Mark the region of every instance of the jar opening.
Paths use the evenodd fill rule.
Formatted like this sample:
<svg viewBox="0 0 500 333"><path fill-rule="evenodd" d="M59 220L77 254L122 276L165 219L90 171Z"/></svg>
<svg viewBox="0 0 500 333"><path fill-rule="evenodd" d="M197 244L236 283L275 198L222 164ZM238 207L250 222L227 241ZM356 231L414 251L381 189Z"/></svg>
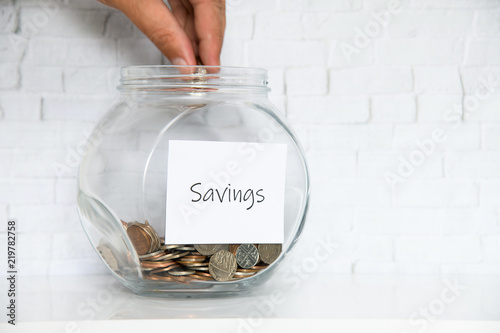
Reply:
<svg viewBox="0 0 500 333"><path fill-rule="evenodd" d="M215 91L234 92L245 91L262 92L266 93L269 91L267 78L268 78L266 69L238 67L214 66L187 66L159 65L157 66L130 66L121 68L121 84L118 89L123 92L138 91L161 91L192 92Z"/></svg>

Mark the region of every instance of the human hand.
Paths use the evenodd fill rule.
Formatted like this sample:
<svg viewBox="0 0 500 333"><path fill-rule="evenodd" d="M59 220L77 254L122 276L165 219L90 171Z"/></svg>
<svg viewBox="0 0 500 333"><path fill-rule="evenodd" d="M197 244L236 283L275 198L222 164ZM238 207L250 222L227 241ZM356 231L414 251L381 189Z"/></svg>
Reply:
<svg viewBox="0 0 500 333"><path fill-rule="evenodd" d="M97 0L104 4L122 11L158 48L174 65L197 65L197 58L205 66L219 66L225 26L225 0L169 0L171 11L162 0Z"/></svg>

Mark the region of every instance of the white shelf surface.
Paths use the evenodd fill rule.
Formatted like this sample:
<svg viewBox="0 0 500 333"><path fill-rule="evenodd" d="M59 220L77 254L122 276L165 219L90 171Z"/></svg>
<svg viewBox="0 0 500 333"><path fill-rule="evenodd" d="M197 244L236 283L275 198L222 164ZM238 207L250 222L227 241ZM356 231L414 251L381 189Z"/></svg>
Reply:
<svg viewBox="0 0 500 333"><path fill-rule="evenodd" d="M93 320L187 319L246 318L251 317L269 319L367 319L398 320L402 323L401 332L416 332L422 323L414 320L425 320L431 327L437 320L500 321L500 277L472 275L455 277L432 276L348 275L313 274L301 280L295 276L278 273L269 282L247 296L192 299L144 297L133 294L110 275L94 276L52 276L30 277L18 276L17 321L21 323L30 323L72 321L82 322ZM1 288L6 291L5 278L2 278ZM3 300L1 304L7 304L6 293L2 293ZM458 286L458 291L453 291L449 284ZM274 301L273 294L280 295L279 301ZM427 311L429 318L425 319L422 311Z"/></svg>
<svg viewBox="0 0 500 333"><path fill-rule="evenodd" d="M32 332L43 333L65 332L96 333L120 332L124 333L149 332L193 332L216 333L226 332L249 333L271 333L282 332L293 333L316 332L367 333L400 333L411 332L404 329L406 324L404 320L355 319L263 319L254 326L250 326L241 319L167 319L165 320L129 320L62 322L24 323L14 326L0 324L0 331L6 333ZM432 323L432 325L425 329L425 333L445 333L449 332L458 333L500 333L500 322L482 321L457 321L439 320Z"/></svg>

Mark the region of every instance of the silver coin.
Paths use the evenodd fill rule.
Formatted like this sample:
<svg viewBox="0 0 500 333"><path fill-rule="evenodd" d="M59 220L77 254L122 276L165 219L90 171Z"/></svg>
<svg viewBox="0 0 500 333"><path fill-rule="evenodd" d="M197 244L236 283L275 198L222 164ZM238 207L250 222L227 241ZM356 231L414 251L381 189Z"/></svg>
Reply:
<svg viewBox="0 0 500 333"><path fill-rule="evenodd" d="M194 247L190 246L184 246L176 248L176 250L181 251L194 251L195 249Z"/></svg>
<svg viewBox="0 0 500 333"><path fill-rule="evenodd" d="M242 244L237 248L236 253L236 258L238 265L242 268L251 268L256 265L259 261L259 252L257 248L252 244Z"/></svg>
<svg viewBox="0 0 500 333"><path fill-rule="evenodd" d="M182 276L191 275L195 273L195 271L190 270L174 269L172 270L167 271L167 273L173 276Z"/></svg>
<svg viewBox="0 0 500 333"><path fill-rule="evenodd" d="M260 244L258 247L258 251L261 259L264 263L269 264L273 263L279 256L281 253L282 249L282 245L280 244Z"/></svg>
<svg viewBox="0 0 500 333"><path fill-rule="evenodd" d="M209 271L209 267L207 266L189 266L187 267L191 270L202 271Z"/></svg>
<svg viewBox="0 0 500 333"><path fill-rule="evenodd" d="M234 277L240 277L251 276L256 274L256 272L238 272L238 271L234 273Z"/></svg>
<svg viewBox="0 0 500 333"><path fill-rule="evenodd" d="M173 244L169 245L164 244L160 247L165 250L175 249L181 247L185 246L183 245L177 245Z"/></svg>
<svg viewBox="0 0 500 333"><path fill-rule="evenodd" d="M139 258L142 259L146 259L156 256L165 252L164 250L158 250L160 251L153 252L143 255L139 255Z"/></svg>
<svg viewBox="0 0 500 333"><path fill-rule="evenodd" d="M97 249L101 255L102 259L104 260L111 270L116 271L118 271L118 263L110 247L105 244L100 244L97 248Z"/></svg>
<svg viewBox="0 0 500 333"><path fill-rule="evenodd" d="M237 264L235 256L227 250L218 250L211 258L209 264L209 271L213 278L218 281L226 281L230 280L233 276L237 269Z"/></svg>
<svg viewBox="0 0 500 333"><path fill-rule="evenodd" d="M200 254L207 256L212 255L216 252L223 249L227 250L229 245L225 244L195 244L194 247Z"/></svg>

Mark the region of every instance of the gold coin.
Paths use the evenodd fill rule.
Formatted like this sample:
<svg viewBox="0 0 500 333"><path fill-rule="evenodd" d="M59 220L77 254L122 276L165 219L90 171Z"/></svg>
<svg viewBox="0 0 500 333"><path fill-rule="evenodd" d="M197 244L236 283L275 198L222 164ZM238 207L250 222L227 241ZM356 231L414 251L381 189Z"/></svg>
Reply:
<svg viewBox="0 0 500 333"><path fill-rule="evenodd" d="M161 242L159 237L157 233L154 229L148 222L142 223L136 222L126 223L122 221L122 223L127 230L127 234L138 254L139 255L144 255L153 252L158 251L161 247Z"/></svg>
<svg viewBox="0 0 500 333"><path fill-rule="evenodd" d="M151 246L151 240L149 236L145 230L141 227L137 225L132 225L127 228L127 234L135 249L138 255L142 255L147 254Z"/></svg>
<svg viewBox="0 0 500 333"><path fill-rule="evenodd" d="M226 250L220 250L213 254L209 263L209 271L213 278L218 281L227 281L232 278L236 271L237 267L236 257L230 252Z"/></svg>
<svg viewBox="0 0 500 333"><path fill-rule="evenodd" d="M191 275L187 276L172 276L174 275L170 276L175 280L173 281L179 282L177 283L187 284L191 283L193 281L193 277L192 279Z"/></svg>
<svg viewBox="0 0 500 333"><path fill-rule="evenodd" d="M236 256L236 252L238 248L241 245L239 244L230 244L229 246L229 250L228 248L229 252L230 252Z"/></svg>
<svg viewBox="0 0 500 333"><path fill-rule="evenodd" d="M204 256L196 257L187 255L187 256L182 257L183 262L184 261L193 262L201 262L205 261L206 257Z"/></svg>
<svg viewBox="0 0 500 333"><path fill-rule="evenodd" d="M255 273L259 271L260 270L254 269L244 269L238 268L237 272L246 273Z"/></svg>
<svg viewBox="0 0 500 333"><path fill-rule="evenodd" d="M197 273L196 273L189 276L193 278L193 279L200 280L208 281L209 280L213 280L213 277L211 276L202 276Z"/></svg>
<svg viewBox="0 0 500 333"><path fill-rule="evenodd" d="M145 275L144 278L149 280L162 281L176 281L173 276L154 275L153 275Z"/></svg>
<svg viewBox="0 0 500 333"><path fill-rule="evenodd" d="M148 253L156 251L157 248L159 248L159 244L157 244L157 238L155 238L155 234L154 232L147 223L141 226L143 230L148 236L150 240L150 246L147 252Z"/></svg>
<svg viewBox="0 0 500 333"><path fill-rule="evenodd" d="M207 277L213 279L212 275L210 273L200 272L196 272L195 274L199 276Z"/></svg>
<svg viewBox="0 0 500 333"><path fill-rule="evenodd" d="M164 272L168 272L169 271L180 267L181 266L174 264L176 265L170 265L167 267L160 268L152 271L151 270L150 274L156 274Z"/></svg>
<svg viewBox="0 0 500 333"><path fill-rule="evenodd" d="M267 264L263 264L261 265L257 265L253 267L252 266L252 270L261 270L266 268L270 266Z"/></svg>

